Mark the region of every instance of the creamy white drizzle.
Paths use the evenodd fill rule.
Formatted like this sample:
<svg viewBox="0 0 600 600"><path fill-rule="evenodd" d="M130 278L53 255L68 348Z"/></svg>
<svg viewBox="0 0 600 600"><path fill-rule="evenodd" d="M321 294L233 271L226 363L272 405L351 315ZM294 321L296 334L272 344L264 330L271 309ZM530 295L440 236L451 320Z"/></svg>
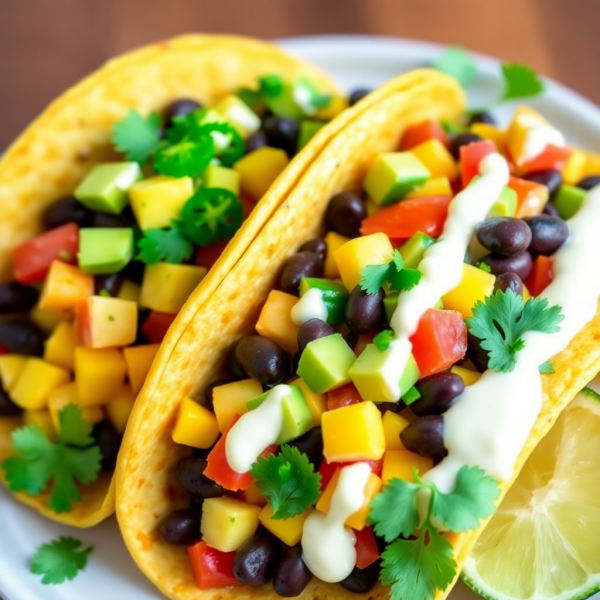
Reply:
<svg viewBox="0 0 600 600"><path fill-rule="evenodd" d="M307 321L315 318L323 321L327 321L327 309L323 301L321 291L317 288L309 288L302 296L299 300L293 307L291 313L292 321L299 326Z"/></svg>
<svg viewBox="0 0 600 600"><path fill-rule="evenodd" d="M565 146L565 139L562 133L557 129L550 125L537 122L529 128L526 134L518 164L521 165L539 156L546 148L550 144L561 147Z"/></svg>
<svg viewBox="0 0 600 600"><path fill-rule="evenodd" d="M257 458L269 445L274 444L281 432L283 421L282 401L292 392L288 385L277 385L270 392L260 406L241 416L229 432L226 439L226 458L229 465L233 470L239 473L247 473Z"/></svg>
<svg viewBox="0 0 600 600"><path fill-rule="evenodd" d="M331 500L329 513L325 515L315 509L304 522L302 540L303 560L311 572L322 581L333 583L341 581L349 576L356 564L355 536L351 529L344 525L345 521L362 507L365 500L364 491L371 473L371 467L366 463L360 462L343 468Z"/></svg>
<svg viewBox="0 0 600 600"><path fill-rule="evenodd" d="M539 366L564 349L572 339L596 313L600 287L600 277L596 276L600 245L600 186L587 193L581 208L569 222L570 236L567 242L553 257L554 280L540 296L547 298L550 306L559 305L565 318L560 324L560 331L556 333L527 332L522 336L526 347L518 353L516 367L512 372L486 371L476 383L467 387L459 399L444 415L444 443L449 456L425 475L425 479L434 482L442 492L448 492L454 487L457 472L465 465L477 465L489 475L503 481L510 479L517 459L541 410L543 396Z"/></svg>
<svg viewBox="0 0 600 600"><path fill-rule="evenodd" d="M310 115L314 114L317 111L312 102L312 94L310 90L303 85L295 85L293 89L293 99L296 104L305 114Z"/></svg>

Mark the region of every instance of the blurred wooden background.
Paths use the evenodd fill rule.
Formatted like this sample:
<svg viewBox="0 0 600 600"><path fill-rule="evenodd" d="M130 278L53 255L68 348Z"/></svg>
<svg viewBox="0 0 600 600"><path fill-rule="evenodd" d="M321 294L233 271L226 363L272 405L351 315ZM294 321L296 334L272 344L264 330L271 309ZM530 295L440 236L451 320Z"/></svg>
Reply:
<svg viewBox="0 0 600 600"><path fill-rule="evenodd" d="M600 20L600 0L119 0L0 0L0 149L7 145L52 98L113 55L142 44L186 32L230 32L265 38L328 33L362 33L404 37L460 45L505 59L527 62L544 74L560 81L600 103L600 80L598 66L600 55L600 36L597 31Z"/></svg>

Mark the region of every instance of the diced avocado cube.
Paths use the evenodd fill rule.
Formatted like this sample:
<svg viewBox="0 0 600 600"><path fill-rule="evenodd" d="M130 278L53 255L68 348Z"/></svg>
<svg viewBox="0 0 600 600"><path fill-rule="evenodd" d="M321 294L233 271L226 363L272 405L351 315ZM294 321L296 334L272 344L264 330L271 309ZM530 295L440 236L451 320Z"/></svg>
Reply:
<svg viewBox="0 0 600 600"><path fill-rule="evenodd" d="M120 271L132 260L134 244L134 233L132 228L95 228L87 229L80 229L80 249L78 255L79 266L84 273L95 275L102 275L115 273Z"/></svg>
<svg viewBox="0 0 600 600"><path fill-rule="evenodd" d="M284 444L301 436L312 428L314 424L314 419L310 410L305 400L301 390L298 386L290 386L290 394L285 397L282 401L283 420L280 434L276 441L277 444ZM253 410L261 405L271 392L270 390L257 397L247 403L248 410Z"/></svg>
<svg viewBox="0 0 600 600"><path fill-rule="evenodd" d="M323 121L313 120L305 120L301 122L300 127L297 148L298 153L326 123Z"/></svg>
<svg viewBox="0 0 600 600"><path fill-rule="evenodd" d="M515 217L517 206L517 195L516 191L505 186L502 191L498 199L490 210L489 215L491 217Z"/></svg>
<svg viewBox="0 0 600 600"><path fill-rule="evenodd" d="M128 193L131 186L142 179L142 170L137 162L121 162L119 163L107 163L96 165L85 178L74 192L74 196L83 204L90 209L111 214L120 214L129 202Z"/></svg>
<svg viewBox="0 0 600 600"><path fill-rule="evenodd" d="M314 393L323 393L350 382L349 370L356 360L354 353L340 334L334 334L314 340L308 344L302 353L297 371L298 376L302 378Z"/></svg>
<svg viewBox="0 0 600 600"><path fill-rule="evenodd" d="M261 121L258 115L244 102L236 95L232 94L224 98L215 105L214 110L238 132L243 139L256 131L261 127Z"/></svg>
<svg viewBox="0 0 600 600"><path fill-rule="evenodd" d="M398 292L394 292L384 297L384 308L386 316L386 320L388 324L392 324L391 323L392 316L397 306L399 294ZM439 309L444 309L442 298L435 304L434 308Z"/></svg>
<svg viewBox="0 0 600 600"><path fill-rule="evenodd" d="M421 395L415 386L413 385L402 397L403 402L408 406L409 406L421 397Z"/></svg>
<svg viewBox="0 0 600 600"><path fill-rule="evenodd" d="M294 86L290 83L284 83L280 93L275 96L266 98L266 102L267 106L275 116L293 118L291 119L299 120L304 117L304 113L302 109L297 103L294 96Z"/></svg>
<svg viewBox="0 0 600 600"><path fill-rule="evenodd" d="M328 279L304 277L300 280L299 292L301 297L310 289L315 288L320 290L322 299L327 311L327 322L332 325L343 323L345 320L345 312L349 294L345 287L342 283Z"/></svg>
<svg viewBox="0 0 600 600"><path fill-rule="evenodd" d="M209 165L204 173L203 180L203 187L208 188L218 188L227 189L237 196L239 195L240 187L240 174L235 170L230 168L217 165Z"/></svg>
<svg viewBox="0 0 600 600"><path fill-rule="evenodd" d="M435 239L422 232L418 232L400 247L399 251L402 257L405 267L410 268L417 268L422 259L426 249L435 243Z"/></svg>
<svg viewBox="0 0 600 600"><path fill-rule="evenodd" d="M563 219L568 219L574 216L582 205L584 198L586 194L586 190L578 187L564 184L560 186L553 201L554 206L556 207Z"/></svg>
<svg viewBox="0 0 600 600"><path fill-rule="evenodd" d="M423 184L430 176L430 172L416 156L410 152L396 152L380 154L366 176L364 183L365 190L377 205L386 205L400 200L409 192L419 185Z"/></svg>
<svg viewBox="0 0 600 600"><path fill-rule="evenodd" d="M404 365L397 364L389 358L391 350L380 351L374 344L369 344L360 355L350 370L350 376L363 399L375 402L382 402L397 401L390 395L390 386L399 385L401 397L419 380L419 372L417 364L412 353L408 353L407 359Z"/></svg>

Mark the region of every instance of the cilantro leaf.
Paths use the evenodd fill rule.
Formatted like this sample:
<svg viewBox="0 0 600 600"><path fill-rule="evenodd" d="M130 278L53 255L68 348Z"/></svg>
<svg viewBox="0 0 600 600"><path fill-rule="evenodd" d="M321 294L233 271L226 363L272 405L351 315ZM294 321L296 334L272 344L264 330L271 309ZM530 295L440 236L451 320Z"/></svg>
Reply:
<svg viewBox="0 0 600 600"><path fill-rule="evenodd" d="M539 366L539 370L540 374L551 374L555 373L555 372L554 368L550 361L546 361Z"/></svg>
<svg viewBox="0 0 600 600"><path fill-rule="evenodd" d="M383 330L374 337L373 342L377 349L381 351L386 351L389 347L393 339L393 332L390 330Z"/></svg>
<svg viewBox="0 0 600 600"><path fill-rule="evenodd" d="M408 291L417 285L421 278L421 272L417 269L405 268L402 257L399 251L395 249L391 263L380 265L370 265L365 267L360 271L361 277L360 285L362 290L366 291L370 296L378 293L380 288L388 283L390 291Z"/></svg>
<svg viewBox="0 0 600 600"><path fill-rule="evenodd" d="M174 177L183 177L188 176L193 177L204 171L215 156L214 144L211 137L207 136L202 143L192 141L186 138L175 144L162 144L158 151L156 152L154 160L154 168L158 173Z"/></svg>
<svg viewBox="0 0 600 600"><path fill-rule="evenodd" d="M380 265L369 265L360 270L361 277L360 284L361 289L371 295L377 294L389 277L390 269L390 264L384 264Z"/></svg>
<svg viewBox="0 0 600 600"><path fill-rule="evenodd" d="M282 445L279 455L271 455L266 458L260 456L251 469L251 475L256 481L258 487L274 511L272 519L288 519L299 515L316 502L320 495L321 475L314 472L314 465L310 463L306 454L302 453L294 446Z"/></svg>
<svg viewBox="0 0 600 600"><path fill-rule="evenodd" d="M484 471L476 467L463 466L458 473L455 488L451 493L446 494L439 492L436 488L432 488L432 502L431 513L436 521L445 529L458 533L465 532L477 528L481 519L485 519L496 511L495 501L499 498L500 492L498 484L494 479L486 475Z"/></svg>
<svg viewBox="0 0 600 600"><path fill-rule="evenodd" d="M188 259L193 254L193 245L183 234L178 225L168 229L150 229L145 231L143 236L138 242L138 248L139 252L137 258L148 265L152 265L164 260L168 263L175 264L179 264Z"/></svg>
<svg viewBox="0 0 600 600"><path fill-rule="evenodd" d="M102 455L92 436L92 425L83 419L81 409L75 405L69 404L59 412L60 432L56 444L49 441L39 426L31 425L17 429L11 435L14 454L3 461L2 465L10 491L23 491L34 496L40 494L52 480L53 486L47 505L57 513L70 512L73 503L81 500L81 494L75 482L85 484L93 482L99 476Z"/></svg>
<svg viewBox="0 0 600 600"><path fill-rule="evenodd" d="M501 100L504 101L514 99L522 99L532 97L542 93L545 89L545 85L534 70L525 64L514 62L512 63L503 63L501 67L505 85L505 90Z"/></svg>
<svg viewBox="0 0 600 600"><path fill-rule="evenodd" d="M488 273L491 273L491 268L487 263L483 262L482 261L479 265L479 269Z"/></svg>
<svg viewBox="0 0 600 600"><path fill-rule="evenodd" d="M452 46L445 49L440 56L435 59L432 64L434 68L447 74L453 77L459 82L462 87L468 87L473 81L476 71L476 63L474 59L470 57L468 53L464 48L456 46Z"/></svg>
<svg viewBox="0 0 600 600"><path fill-rule="evenodd" d="M160 144L159 135L161 124L160 116L156 113L152 113L145 120L136 110L130 110L122 121L114 125L111 139L117 150L125 155L128 160L137 162L144 165L150 157L158 150Z"/></svg>
<svg viewBox="0 0 600 600"><path fill-rule="evenodd" d="M408 291L416 286L420 281L422 274L418 269L404 268L403 269L392 274L389 281L391 291Z"/></svg>
<svg viewBox="0 0 600 600"><path fill-rule="evenodd" d="M83 543L75 538L62 536L55 540L39 547L32 558L30 572L37 575L43 575L42 584L60 584L67 580L73 580L79 572L86 568L89 556L94 547L82 549Z"/></svg>
<svg viewBox="0 0 600 600"><path fill-rule="evenodd" d="M271 74L259 78L259 88L266 98L276 98L283 92L284 86L283 78L279 75Z"/></svg>
<svg viewBox="0 0 600 600"><path fill-rule="evenodd" d="M548 307L548 300L544 298L531 298L526 302L509 288L505 293L499 290L494 294L485 298L484 302L478 300L473 309L473 316L465 319L469 330L474 336L480 339L482 348L488 352L490 368L506 372L511 371L515 368L516 360L516 354L526 346L521 338L526 331L535 331L553 333L560 330L558 324L564 319L559 306Z"/></svg>

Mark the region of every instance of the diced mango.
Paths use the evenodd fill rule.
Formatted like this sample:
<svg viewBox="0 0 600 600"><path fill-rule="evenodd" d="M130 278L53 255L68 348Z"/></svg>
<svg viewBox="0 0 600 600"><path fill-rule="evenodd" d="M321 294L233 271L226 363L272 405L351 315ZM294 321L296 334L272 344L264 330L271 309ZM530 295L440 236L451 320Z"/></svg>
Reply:
<svg viewBox="0 0 600 600"><path fill-rule="evenodd" d="M162 262L154 265L148 265L145 270L140 299L140 305L160 312L173 314L178 313L194 290L207 273L207 268L189 265L171 264Z"/></svg>
<svg viewBox="0 0 600 600"><path fill-rule="evenodd" d="M563 183L570 185L576 185L583 177L582 175L586 165L587 159L586 155L581 149L573 148L570 156L563 170Z"/></svg>
<svg viewBox="0 0 600 600"><path fill-rule="evenodd" d="M259 516L261 524L279 539L289 546L294 546L300 542L302 535L304 523L309 515L314 511L313 507L309 508L302 513L294 517L287 519L272 519L274 511L270 505L265 505Z"/></svg>
<svg viewBox="0 0 600 600"><path fill-rule="evenodd" d="M126 364L121 352L115 348L95 349L80 346L75 349L75 377L81 406L89 406L107 404L120 392L125 380Z"/></svg>
<svg viewBox="0 0 600 600"><path fill-rule="evenodd" d="M214 107L215 112L221 117L225 119L233 128L235 128L242 138L244 138L257 131L261 125L260 117L243 101L236 95L232 94L219 101Z"/></svg>
<svg viewBox="0 0 600 600"><path fill-rule="evenodd" d="M347 290L350 292L358 285L361 279L361 270L367 266L389 263L392 259L394 250L389 239L385 233L377 233L353 239L343 245L334 252L334 258L339 270L341 278Z"/></svg>
<svg viewBox="0 0 600 600"><path fill-rule="evenodd" d="M405 449L399 437L402 430L411 423L404 417L389 410L384 413L382 421L385 437L386 451L393 450L398 450Z"/></svg>
<svg viewBox="0 0 600 600"><path fill-rule="evenodd" d="M95 349L127 346L135 341L137 334L138 305L134 301L102 296L91 296L80 303L77 310L77 337L80 344Z"/></svg>
<svg viewBox="0 0 600 600"><path fill-rule="evenodd" d="M185 203L195 193L192 177L171 177L164 175L158 175L133 184L129 190L130 203L140 228L145 231L149 229L170 227L173 220L178 218Z"/></svg>
<svg viewBox="0 0 600 600"><path fill-rule="evenodd" d="M324 277L328 279L336 279L340 278L340 273L336 262L334 256L335 251L346 243L350 241L350 238L345 237L333 231L329 231L324 238L327 245L327 251L324 268Z"/></svg>
<svg viewBox="0 0 600 600"><path fill-rule="evenodd" d="M414 147L410 150L421 162L429 171L432 177L445 177L452 181L458 177L458 169L454 159L444 144L438 139L433 138Z"/></svg>
<svg viewBox="0 0 600 600"><path fill-rule="evenodd" d="M270 339L291 354L295 354L298 350L298 345L297 338L299 326L294 323L291 316L292 309L298 301L297 297L278 290L272 290L269 294L256 324L256 331L261 335Z"/></svg>
<svg viewBox="0 0 600 600"><path fill-rule="evenodd" d="M217 188L226 189L232 192L234 195L239 196L240 190L240 175L236 170L218 165L209 165L203 176L203 187L208 188Z"/></svg>
<svg viewBox="0 0 600 600"><path fill-rule="evenodd" d="M127 368L127 375L133 392L137 394L142 388L149 372L155 357L160 347L160 344L150 344L124 348L123 353Z"/></svg>
<svg viewBox="0 0 600 600"><path fill-rule="evenodd" d="M93 295L94 291L94 280L93 276L83 274L78 267L64 263L60 261L54 261L51 265L42 292L39 303L39 308L45 310L60 311L66 309L75 309L80 302L88 297Z"/></svg>
<svg viewBox="0 0 600 600"><path fill-rule="evenodd" d="M264 507L267 503L266 499L254 481L249 487L244 490L240 490L239 494L241 498L246 503L261 507Z"/></svg>
<svg viewBox="0 0 600 600"><path fill-rule="evenodd" d="M178 444L204 449L210 448L214 443L219 435L219 430L215 416L211 411L197 403L188 397L184 397L180 404L172 434L173 441Z"/></svg>
<svg viewBox="0 0 600 600"><path fill-rule="evenodd" d="M227 497L205 499L203 503L203 511L201 525L201 532L203 540L210 546L222 552L231 552L236 550L248 539L254 535L259 523L260 507L248 504L236 499Z"/></svg>
<svg viewBox="0 0 600 600"><path fill-rule="evenodd" d="M34 425L40 428L48 440L55 443L57 439L56 431L53 424L49 409L36 410L25 410L22 417L24 426Z"/></svg>
<svg viewBox="0 0 600 600"><path fill-rule="evenodd" d="M287 154L283 150L266 146L249 153L234 165L235 170L239 173L241 189L257 201L264 195L279 175L287 166L289 162Z"/></svg>
<svg viewBox="0 0 600 600"><path fill-rule="evenodd" d="M30 357L14 354L0 355L0 379L2 386L6 392L11 392L14 386L17 381Z"/></svg>
<svg viewBox="0 0 600 600"><path fill-rule="evenodd" d="M218 386L213 389L213 408L218 424L219 429L222 433L226 431L234 416L245 414L248 410L247 403L263 393L262 386L256 379L248 379L247 380L237 381Z"/></svg>
<svg viewBox="0 0 600 600"><path fill-rule="evenodd" d="M476 371L462 367L458 366L454 366L451 368L451 372L460 376L466 386L472 385L478 381L481 376L481 374Z"/></svg>
<svg viewBox="0 0 600 600"><path fill-rule="evenodd" d="M473 307L478 300L484 301L485 298L493 293L495 278L492 274L471 265L463 264L463 276L459 285L443 297L443 304L445 309L455 310L461 313L464 318L472 316L472 311Z"/></svg>
<svg viewBox="0 0 600 600"><path fill-rule="evenodd" d="M73 316L72 311L70 310L57 311L51 310L41 310L38 303L31 311L30 316L31 320L44 332L47 334L51 334L61 321L71 321Z"/></svg>
<svg viewBox="0 0 600 600"><path fill-rule="evenodd" d="M491 140L495 144L498 151L502 153L504 152L505 141L506 135L505 131L493 125L486 123L473 123L470 127L470 131L478 135L483 139Z"/></svg>
<svg viewBox="0 0 600 600"><path fill-rule="evenodd" d="M138 303L140 296L141 290L141 286L128 279L125 279L116 297L122 300L129 300Z"/></svg>
<svg viewBox="0 0 600 600"><path fill-rule="evenodd" d="M410 482L414 482L413 472L415 468L420 476L422 476L433 467L433 460L419 455L406 450L392 450L386 452L384 456L382 475L383 485L387 484L391 479L396 478Z"/></svg>
<svg viewBox="0 0 600 600"><path fill-rule="evenodd" d="M328 462L353 462L363 460L379 460L385 451L385 436L380 412L373 402L362 402L356 404L325 412L322 416L322 429L324 448L324 456Z"/></svg>
<svg viewBox="0 0 600 600"><path fill-rule="evenodd" d="M369 505L373 498L380 490L382 486L382 480L372 472L368 479L363 492L364 501L361 508L346 519L345 525L359 531L365 527L370 508ZM325 514L329 513L332 498L339 482L341 471L340 467L331 479L316 505L316 509Z"/></svg>
<svg viewBox="0 0 600 600"><path fill-rule="evenodd" d="M60 423L59 414L61 410L70 404L80 407L79 399L75 382L71 382L52 390L48 396L48 407L54 428L58 434L60 431ZM104 414L102 408L98 406L89 406L87 407L81 407L82 413L82 417L91 424L95 424L101 422L104 418Z"/></svg>
<svg viewBox="0 0 600 600"><path fill-rule="evenodd" d="M521 166L524 162L522 156L525 142L530 129L538 125L548 125L547 120L530 107L521 106L514 112L512 120L507 129L506 134L505 141L511 157L517 166Z"/></svg>
<svg viewBox="0 0 600 600"><path fill-rule="evenodd" d="M105 405L106 414L118 433L124 434L126 427L136 399L135 395L129 384L124 384L122 388L110 402Z"/></svg>
<svg viewBox="0 0 600 600"><path fill-rule="evenodd" d="M72 371L74 368L74 357L75 347L77 342L75 329L72 323L64 321L58 324L56 328L45 343L44 359L48 362L68 369Z"/></svg>
<svg viewBox="0 0 600 600"><path fill-rule="evenodd" d="M52 365L38 358L30 358L26 363L17 380L15 383L10 395L15 404L26 410L38 410L44 408L48 405L48 397L50 392L54 389L66 383L70 380L70 374L66 369Z"/></svg>
<svg viewBox="0 0 600 600"><path fill-rule="evenodd" d="M420 186L406 195L406 199L440 195L453 195L452 189L448 177L442 177L432 177Z"/></svg>
<svg viewBox="0 0 600 600"><path fill-rule="evenodd" d="M596 175L600 174L600 154L595 153L587 151L585 151L586 158L586 162L583 171L580 176L583 178L589 176Z"/></svg>
<svg viewBox="0 0 600 600"><path fill-rule="evenodd" d="M294 385L299 387L313 417L316 426L320 426L322 415L327 409L327 393L317 393L313 392L302 378L299 378L289 384Z"/></svg>

